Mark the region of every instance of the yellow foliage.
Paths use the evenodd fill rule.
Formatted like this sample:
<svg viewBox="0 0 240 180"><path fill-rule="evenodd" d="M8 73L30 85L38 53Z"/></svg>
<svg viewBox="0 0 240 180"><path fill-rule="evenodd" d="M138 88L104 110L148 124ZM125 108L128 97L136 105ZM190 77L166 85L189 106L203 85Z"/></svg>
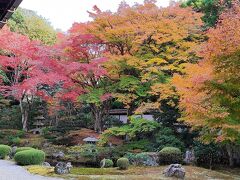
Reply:
<svg viewBox="0 0 240 180"><path fill-rule="evenodd" d="M38 165L33 165L31 166L27 166L26 169L32 174L36 174L44 176L50 176L54 174L54 167L46 167Z"/></svg>
<svg viewBox="0 0 240 180"><path fill-rule="evenodd" d="M159 102L149 103L143 102L135 111L134 113L137 114L142 114L149 111L150 110L152 110L159 109L160 105L160 103Z"/></svg>
<svg viewBox="0 0 240 180"><path fill-rule="evenodd" d="M162 58L153 58L147 61L147 65L152 65L156 64L157 65L161 65L167 63L167 61Z"/></svg>
<svg viewBox="0 0 240 180"><path fill-rule="evenodd" d="M120 102L122 102L125 106L125 108L129 109L127 108L131 108L130 107L131 102L135 100L137 97L135 94L131 94L131 93L128 94L114 93L113 96L114 97Z"/></svg>

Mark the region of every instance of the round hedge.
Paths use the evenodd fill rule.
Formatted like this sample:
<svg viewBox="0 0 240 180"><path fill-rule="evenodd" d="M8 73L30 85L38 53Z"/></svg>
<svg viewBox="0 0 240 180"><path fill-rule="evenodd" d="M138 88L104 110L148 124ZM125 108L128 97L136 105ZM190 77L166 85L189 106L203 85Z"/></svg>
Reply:
<svg viewBox="0 0 240 180"><path fill-rule="evenodd" d="M100 166L104 168L108 168L113 167L113 161L110 159L103 159L102 161L101 159ZM105 162L104 163L104 161L105 161Z"/></svg>
<svg viewBox="0 0 240 180"><path fill-rule="evenodd" d="M27 150L21 151L15 154L14 159L17 163L17 164L22 165L35 165L42 164L45 160L45 154L44 152L40 150L33 149L31 150Z"/></svg>
<svg viewBox="0 0 240 180"><path fill-rule="evenodd" d="M161 164L165 164L180 163L182 162L182 154L180 149L175 147L166 147L162 149L159 153L159 160Z"/></svg>
<svg viewBox="0 0 240 180"><path fill-rule="evenodd" d="M30 147L20 147L16 149L16 153L27 150L34 150L34 148Z"/></svg>
<svg viewBox="0 0 240 180"><path fill-rule="evenodd" d="M129 165L129 160L126 158L119 158L117 161L117 165L120 170L124 170L128 169Z"/></svg>
<svg viewBox="0 0 240 180"><path fill-rule="evenodd" d="M5 159L5 157L9 155L11 151L11 147L6 145L0 145L0 159Z"/></svg>

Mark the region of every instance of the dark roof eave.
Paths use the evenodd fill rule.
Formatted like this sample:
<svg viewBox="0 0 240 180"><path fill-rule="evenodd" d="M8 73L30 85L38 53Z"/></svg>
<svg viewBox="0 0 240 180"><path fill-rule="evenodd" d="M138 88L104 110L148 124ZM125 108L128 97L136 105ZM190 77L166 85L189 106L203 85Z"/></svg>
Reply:
<svg viewBox="0 0 240 180"><path fill-rule="evenodd" d="M110 109L108 112L109 115L127 115L128 114L127 109ZM135 114L138 115L151 115L156 111L154 110L150 110L141 114ZM156 112L158 112L157 110Z"/></svg>
<svg viewBox="0 0 240 180"><path fill-rule="evenodd" d="M3 14L0 18L0 28L1 28L5 25L7 21L11 16L14 12L17 7L21 4L22 0L13 0L10 4L9 2L8 8L7 6Z"/></svg>

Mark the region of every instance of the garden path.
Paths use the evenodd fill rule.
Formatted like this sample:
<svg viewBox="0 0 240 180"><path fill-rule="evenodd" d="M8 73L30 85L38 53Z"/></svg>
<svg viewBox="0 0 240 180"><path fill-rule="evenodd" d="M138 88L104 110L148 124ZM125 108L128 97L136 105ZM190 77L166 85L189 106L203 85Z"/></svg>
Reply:
<svg viewBox="0 0 240 180"><path fill-rule="evenodd" d="M15 165L14 162L7 161L3 160L0 160L0 180L60 180L62 179L54 178L50 178L37 175L33 175L31 174L26 170L23 167Z"/></svg>

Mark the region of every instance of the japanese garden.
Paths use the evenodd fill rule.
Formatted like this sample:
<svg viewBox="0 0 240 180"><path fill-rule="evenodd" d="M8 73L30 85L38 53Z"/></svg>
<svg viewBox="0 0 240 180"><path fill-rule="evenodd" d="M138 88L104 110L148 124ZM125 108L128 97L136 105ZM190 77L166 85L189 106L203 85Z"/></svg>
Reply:
<svg viewBox="0 0 240 180"><path fill-rule="evenodd" d="M67 31L56 29L49 20L32 10L21 7L22 0L0 0L0 180L51 180L74 179L88 180L93 179L131 180L174 179L201 180L229 180L240 179L240 0L194 0L170 1L168 6L160 7L157 0L132 1L133 5L127 0L119 3L112 1L103 5L107 7L112 3L118 5L117 10L103 10L96 5L87 7L90 20L73 22ZM72 9L70 5L65 1L66 8Z"/></svg>

